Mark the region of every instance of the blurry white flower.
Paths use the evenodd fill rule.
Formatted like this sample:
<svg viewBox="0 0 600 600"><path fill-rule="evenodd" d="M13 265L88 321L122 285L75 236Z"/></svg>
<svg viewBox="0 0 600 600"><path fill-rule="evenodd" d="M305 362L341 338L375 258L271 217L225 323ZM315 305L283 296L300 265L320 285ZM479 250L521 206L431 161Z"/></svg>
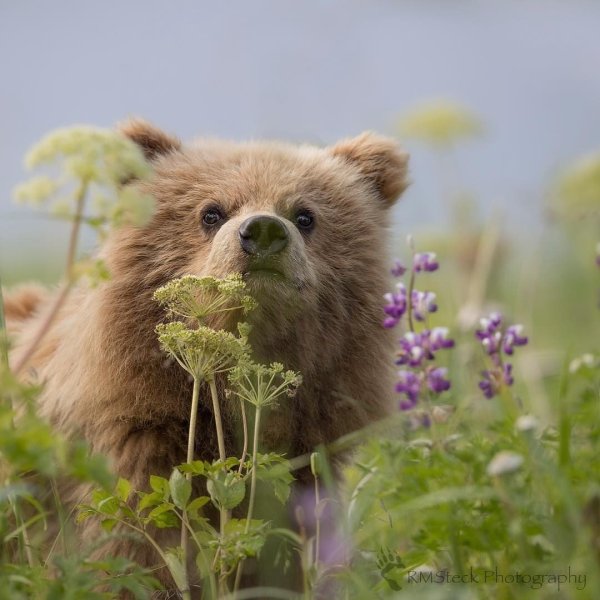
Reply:
<svg viewBox="0 0 600 600"><path fill-rule="evenodd" d="M517 419L516 423L516 427L518 431L524 432L531 431L537 429L539 422L535 416L531 415L522 415Z"/></svg>
<svg viewBox="0 0 600 600"><path fill-rule="evenodd" d="M520 468L523 463L523 458L521 455L511 451L501 451L495 455L488 465L487 470L487 474L493 477L510 473L515 471Z"/></svg>

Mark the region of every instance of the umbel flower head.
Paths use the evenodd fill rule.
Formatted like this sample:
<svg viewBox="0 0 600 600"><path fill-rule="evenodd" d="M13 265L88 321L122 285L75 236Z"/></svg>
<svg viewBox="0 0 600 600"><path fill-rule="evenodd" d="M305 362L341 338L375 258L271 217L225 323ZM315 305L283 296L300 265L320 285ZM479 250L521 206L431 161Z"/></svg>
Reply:
<svg viewBox="0 0 600 600"><path fill-rule="evenodd" d="M240 274L232 274L222 279L209 276L202 277L187 275L172 281L155 291L154 299L167 309L169 316L181 317L194 319L201 324L208 316L229 311L240 310L245 314L256 307L256 301L246 293L246 286Z"/></svg>
<svg viewBox="0 0 600 600"><path fill-rule="evenodd" d="M91 187L94 193L92 205L86 210L85 222L98 228L106 224L117 226L128 224L140 226L146 223L154 211L154 199L131 186L122 186L124 182L143 179L150 174L151 168L139 147L126 137L114 131L90 126L75 126L56 130L47 135L31 149L26 158L26 166L30 169L59 165L63 168L57 178L44 175L34 177L15 189L15 200L39 205L51 201L51 210L57 216L71 218L75 213L74 207L77 196Z"/></svg>
<svg viewBox="0 0 600 600"><path fill-rule="evenodd" d="M156 330L160 344L164 351L175 358L180 365L195 378L199 380L211 380L216 373L228 371L247 354L248 349L246 337L237 337L232 333L222 330L217 330L201 325L196 329L190 329L181 321L158 325Z"/></svg>
<svg viewBox="0 0 600 600"><path fill-rule="evenodd" d="M229 382L233 385L231 392L246 401L260 408L275 405L281 395L294 396L302 380L300 374L290 370L285 370L281 363L273 363L269 366L258 364L248 359L240 361L229 373Z"/></svg>

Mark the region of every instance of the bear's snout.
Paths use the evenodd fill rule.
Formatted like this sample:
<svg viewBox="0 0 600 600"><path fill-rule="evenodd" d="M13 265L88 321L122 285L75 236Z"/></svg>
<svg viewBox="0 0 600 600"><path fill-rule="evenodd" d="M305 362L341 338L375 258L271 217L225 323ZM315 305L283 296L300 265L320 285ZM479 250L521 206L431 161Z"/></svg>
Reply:
<svg viewBox="0 0 600 600"><path fill-rule="evenodd" d="M289 235L287 228L283 221L275 217L262 215L248 218L243 222L239 228L239 236L240 244L245 253L256 256L269 256L274 255L280 252L288 245Z"/></svg>

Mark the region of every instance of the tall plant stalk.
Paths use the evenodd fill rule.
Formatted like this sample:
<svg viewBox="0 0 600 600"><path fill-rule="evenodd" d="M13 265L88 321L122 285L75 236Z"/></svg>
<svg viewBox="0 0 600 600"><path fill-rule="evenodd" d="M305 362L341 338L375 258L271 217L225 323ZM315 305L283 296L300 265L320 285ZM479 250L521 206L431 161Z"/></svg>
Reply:
<svg viewBox="0 0 600 600"><path fill-rule="evenodd" d="M197 419L199 396L199 381L197 377L194 377L188 437L188 442L186 462L191 463L194 459L195 442ZM190 596L188 567L189 539L188 533L189 523L187 511L185 505L182 510L181 542L182 552L182 560L186 575L186 579L188 586L188 590L181 590L185 600L189 600ZM192 474L187 472L185 478L191 482Z"/></svg>
<svg viewBox="0 0 600 600"><path fill-rule="evenodd" d="M43 339L49 331L59 312L66 300L76 280L75 269L74 269L80 230L83 217L83 211L84 203L88 187L88 180L82 180L76 196L76 207L71 229L67 254L65 272L65 279L60 292L56 298L49 312L39 328L34 338L21 357L15 364L13 370L15 374L19 373L29 361Z"/></svg>

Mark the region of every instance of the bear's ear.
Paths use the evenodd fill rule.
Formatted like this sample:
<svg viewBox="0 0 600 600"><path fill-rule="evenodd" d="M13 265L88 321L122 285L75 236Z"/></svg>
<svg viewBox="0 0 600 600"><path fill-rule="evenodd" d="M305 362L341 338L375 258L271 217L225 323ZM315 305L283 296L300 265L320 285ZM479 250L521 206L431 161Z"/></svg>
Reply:
<svg viewBox="0 0 600 600"><path fill-rule="evenodd" d="M143 152L147 160L152 160L164 154L181 149L181 143L178 138L164 132L143 119L135 118L121 123L117 126L118 130L124 135L129 138L139 146Z"/></svg>
<svg viewBox="0 0 600 600"><path fill-rule="evenodd" d="M370 181L373 186L381 196L387 206L391 206L408 186L407 174L408 166L408 155L391 139L370 132L366 132L356 137L341 141L329 149L332 154L343 159L357 168L362 174L364 178Z"/></svg>

